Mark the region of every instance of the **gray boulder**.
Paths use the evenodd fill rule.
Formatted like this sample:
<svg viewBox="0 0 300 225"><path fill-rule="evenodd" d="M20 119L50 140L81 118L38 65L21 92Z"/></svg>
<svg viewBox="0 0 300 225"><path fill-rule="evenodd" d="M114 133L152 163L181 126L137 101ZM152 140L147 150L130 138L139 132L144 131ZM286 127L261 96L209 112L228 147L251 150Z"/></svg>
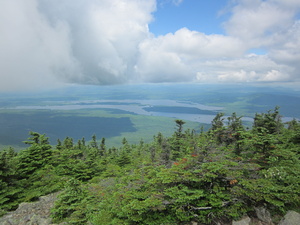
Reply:
<svg viewBox="0 0 300 225"><path fill-rule="evenodd" d="M270 212L265 208L263 207L256 207L254 208L258 219L263 222L268 225L273 225L273 224Z"/></svg>
<svg viewBox="0 0 300 225"><path fill-rule="evenodd" d="M279 223L278 225L299 225L300 223L300 214L294 211L288 211L286 215L284 217Z"/></svg>
<svg viewBox="0 0 300 225"><path fill-rule="evenodd" d="M38 201L30 203L21 203L18 208L14 211L7 214L0 218L0 225L47 225L51 224L50 211L53 206L55 201L58 194L59 193L54 193L49 195L41 197L40 197Z"/></svg>
<svg viewBox="0 0 300 225"><path fill-rule="evenodd" d="M250 217L246 216L248 217L245 217L238 221L234 221L233 220L232 225L250 225L251 224L251 220Z"/></svg>

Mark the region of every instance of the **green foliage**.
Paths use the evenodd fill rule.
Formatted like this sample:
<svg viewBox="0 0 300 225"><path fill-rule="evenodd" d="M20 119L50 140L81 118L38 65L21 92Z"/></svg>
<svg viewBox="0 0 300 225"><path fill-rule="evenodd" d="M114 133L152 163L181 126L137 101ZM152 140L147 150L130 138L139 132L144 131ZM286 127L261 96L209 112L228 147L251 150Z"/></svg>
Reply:
<svg viewBox="0 0 300 225"><path fill-rule="evenodd" d="M117 163L120 167L124 167L125 165L130 164L130 157L128 153L126 152L127 151L122 149L117 159Z"/></svg>
<svg viewBox="0 0 300 225"><path fill-rule="evenodd" d="M283 126L282 122L281 121L281 117L279 113L279 107L275 107L274 111L270 110L269 109L268 113L256 114L254 119L253 130L255 131L262 132L260 133L265 132L271 134L279 133L281 130Z"/></svg>
<svg viewBox="0 0 300 225"><path fill-rule="evenodd" d="M87 220L85 216L85 212L86 208L85 207L86 203L85 198L87 197L86 192L81 186L81 183L77 180L73 178L71 178L66 184L64 191L60 193L53 209L52 210L52 214L53 222L57 223L65 221L66 217L68 220L66 221L70 224L85 224Z"/></svg>
<svg viewBox="0 0 300 225"><path fill-rule="evenodd" d="M63 142L59 141L54 149L50 146L46 137L34 132L30 132L29 147L17 154L11 149L0 151L0 199L1 213L14 208L21 201L29 201L48 193L61 191L52 213L54 223L66 222L68 224L186 224L193 222L209 224L236 219L252 212L254 207L263 206L273 213L282 213L288 210L300 208L300 166L299 147L300 121L294 120L286 124L282 123L277 106L275 110L260 114L256 114L253 129L244 129L241 118L234 113L225 120L224 113L219 113L212 122L212 127L209 131L198 134L194 131L183 129L184 121L176 120L176 129L172 137L164 137L160 132L154 137L154 142L146 144L142 141L137 145L130 145L125 137L120 148L107 148L103 137L98 145L95 134L90 143L86 144L84 138L74 144L73 139L68 137Z"/></svg>
<svg viewBox="0 0 300 225"><path fill-rule="evenodd" d="M49 143L48 138L44 136L46 135L41 135L38 133L34 132L30 132L31 137L27 138L30 140L25 142L26 143L31 145L31 146L18 154L18 160L17 167L19 175L20 176L25 179L29 178L31 175L39 169L48 164L49 160L51 160L52 154L52 148L50 144Z"/></svg>
<svg viewBox="0 0 300 225"><path fill-rule="evenodd" d="M17 179L15 175L15 160L16 154L12 148L8 148L10 149L5 149L1 151L0 152L0 216L6 212L8 210L10 210L16 208L17 204L15 201L17 200L19 195L21 191L19 187L17 185Z"/></svg>

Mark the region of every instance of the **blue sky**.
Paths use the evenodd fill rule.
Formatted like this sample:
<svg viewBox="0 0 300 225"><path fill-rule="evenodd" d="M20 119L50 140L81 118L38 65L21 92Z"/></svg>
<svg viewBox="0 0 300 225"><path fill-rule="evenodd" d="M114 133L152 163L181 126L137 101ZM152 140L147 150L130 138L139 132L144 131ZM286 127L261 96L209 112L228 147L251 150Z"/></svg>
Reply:
<svg viewBox="0 0 300 225"><path fill-rule="evenodd" d="M195 30L200 31L207 34L223 34L222 22L228 17L222 13L226 7L228 3L226 1L218 0L200 1L202 0L190 0L182 1L181 3L175 4L170 1L161 0L157 2L157 11L153 13L154 20L149 26L150 31L157 35L164 35L168 33L173 33L182 28L185 27L191 30Z"/></svg>
<svg viewBox="0 0 300 225"><path fill-rule="evenodd" d="M11 0L0 0L0 92L28 89L46 88L70 84L89 84L100 85L146 83L174 83L178 82L193 83L253 83L287 85L291 83L300 84L300 0L125 0Z"/></svg>

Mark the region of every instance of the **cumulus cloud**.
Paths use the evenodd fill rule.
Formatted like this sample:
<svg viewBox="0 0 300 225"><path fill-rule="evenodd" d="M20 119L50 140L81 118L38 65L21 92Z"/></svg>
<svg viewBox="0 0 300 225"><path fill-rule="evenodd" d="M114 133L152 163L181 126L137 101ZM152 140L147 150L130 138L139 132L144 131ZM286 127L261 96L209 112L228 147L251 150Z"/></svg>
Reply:
<svg viewBox="0 0 300 225"><path fill-rule="evenodd" d="M220 35L206 35L202 33L188 30L186 27L173 34L170 33L164 36L160 36L156 38L148 39L142 42L139 47L140 56L139 57L135 68L137 73L142 81L161 82L167 82L194 81L198 71L202 66L201 62L204 60L217 58L242 56L245 50L241 42L236 38Z"/></svg>
<svg viewBox="0 0 300 225"><path fill-rule="evenodd" d="M77 69L77 65L76 60L72 57L69 39L69 31L67 26L63 23L58 23L54 26L49 26L45 18L37 9L37 2L32 0L25 1L1 1L0 14L0 29L1 33L0 38L0 73L1 79L0 86L1 90L8 90L13 87L15 89L28 89L34 87L47 86L55 81L53 74L58 75L68 73L76 73Z"/></svg>
<svg viewBox="0 0 300 225"><path fill-rule="evenodd" d="M239 82L268 82L281 81L285 81L289 77L285 74L283 74L279 71L275 70L268 71L265 73L260 73L260 74L255 71L246 71L242 69L243 70L237 71L233 71L230 73L225 73L218 76L218 81L230 82L234 81Z"/></svg>
<svg viewBox="0 0 300 225"><path fill-rule="evenodd" d="M76 0L50 0L0 0L1 5L0 10L0 91L42 87L65 83L92 84L110 84L131 82L272 82L299 81L300 62L300 21L296 19L300 11L300 2L296 0L235 0L233 5L229 5L229 19L223 23L225 34L212 34L208 35L199 31L193 31L186 28L161 36L155 36L147 26L152 22L157 2L153 0ZM263 55L249 54L254 48L262 48L267 53ZM183 0L169 0L167 2L180 6Z"/></svg>
<svg viewBox="0 0 300 225"><path fill-rule="evenodd" d="M199 63L198 68L201 68L201 70L197 72L197 77L195 78L199 81L214 82L263 82L288 81L291 79L288 73L282 72L280 71L289 71L289 67L284 65L279 65L266 56L257 55L253 54L250 54L240 58L231 59L215 60L211 60Z"/></svg>
<svg viewBox="0 0 300 225"><path fill-rule="evenodd" d="M0 58L1 90L24 88L45 85L54 84L58 81L76 83L99 84L109 84L126 82L132 74L138 52L138 44L150 35L148 25L152 19L151 13L155 10L156 4L154 0L140 0L136 1L116 0L87 1L83 0L74 1L68 0L63 1L57 0L50 1L42 0L29 0L25 2L21 0L1 0L0 18Z"/></svg>
<svg viewBox="0 0 300 225"><path fill-rule="evenodd" d="M240 0L232 9L232 15L230 19L224 23L224 27L228 35L238 38L244 42L244 46L249 49L254 48L263 48L267 50L267 58L274 63L272 70L266 68L265 75L267 76L256 79L259 81L264 80L262 81L299 80L299 74L298 72L300 68L299 64L300 56L298 49L300 49L300 21L296 19L300 11L300 2L296 0L269 0L265 1L257 0ZM274 75L277 70L276 67L282 68Z"/></svg>
<svg viewBox="0 0 300 225"><path fill-rule="evenodd" d="M298 49L300 49L300 21L297 21L285 32L276 35L276 44L270 49L269 54L270 58L272 59L279 64L281 64L289 66L289 73L293 80L299 80L300 63L300 53Z"/></svg>
<svg viewBox="0 0 300 225"><path fill-rule="evenodd" d="M271 35L277 32L284 31L286 27L292 25L294 13L292 9L288 7L279 7L283 4L279 4L280 0L276 5L275 1L269 0L270 1L252 0L243 0L237 2L240 3L233 7L232 11L232 15L230 19L226 22L224 24L225 29L230 36L240 37L242 39L247 41L249 45L260 47L261 45L265 45L267 40L264 38L270 38Z"/></svg>
<svg viewBox="0 0 300 225"><path fill-rule="evenodd" d="M66 77L74 82L82 82L94 84L102 84L121 83L125 82L130 78L136 59L139 42L147 38L149 34L148 25L152 19L151 13L155 10L156 5L154 0L129 1L125 0L113 0L91 1L79 0L75 2L69 0L64 4L58 0L51 1L41 0L42 11L53 21L59 20L66 21L69 25L72 31L72 48L74 57L80 62L81 70L81 77ZM70 5L72 10L70 13Z"/></svg>

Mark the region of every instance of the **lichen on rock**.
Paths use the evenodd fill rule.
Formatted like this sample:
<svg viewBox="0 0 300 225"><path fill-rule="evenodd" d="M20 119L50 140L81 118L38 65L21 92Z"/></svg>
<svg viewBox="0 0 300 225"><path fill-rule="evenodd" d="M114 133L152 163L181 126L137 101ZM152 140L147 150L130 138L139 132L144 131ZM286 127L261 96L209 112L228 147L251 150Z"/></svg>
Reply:
<svg viewBox="0 0 300 225"><path fill-rule="evenodd" d="M0 225L47 225L51 224L50 210L54 205L54 203L58 194L59 193L54 193L52 194L48 194L50 195L40 197L38 201L29 203L21 203L18 208L14 211L7 214L0 218Z"/></svg>

